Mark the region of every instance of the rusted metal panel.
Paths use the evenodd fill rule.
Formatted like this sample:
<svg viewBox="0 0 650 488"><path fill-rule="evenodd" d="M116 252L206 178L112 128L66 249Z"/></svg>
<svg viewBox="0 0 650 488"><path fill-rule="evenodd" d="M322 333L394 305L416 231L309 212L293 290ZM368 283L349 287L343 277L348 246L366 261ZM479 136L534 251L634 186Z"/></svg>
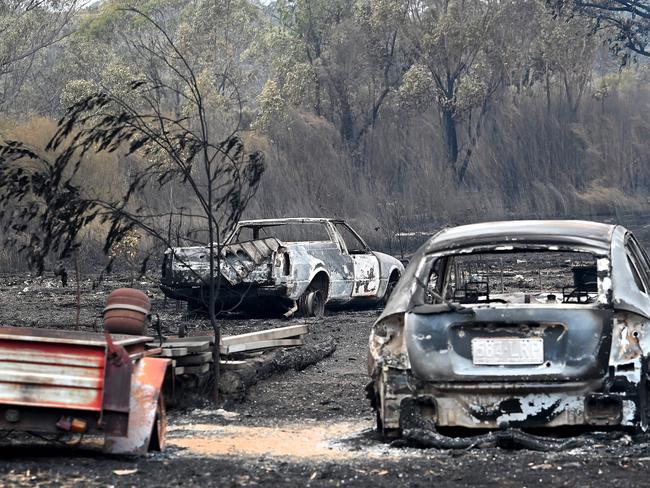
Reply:
<svg viewBox="0 0 650 488"><path fill-rule="evenodd" d="M48 365L25 362L8 362L2 361L0 364L0 383L7 383L9 382L18 384L59 386L74 387L92 389L101 389L103 384L103 380L98 374L98 368L92 368L76 366L67 366L57 365L54 368Z"/></svg>
<svg viewBox="0 0 650 488"><path fill-rule="evenodd" d="M0 404L72 409L95 411L101 411L101 390L90 389L75 387L67 387L35 384L25 384L2 382L0 384Z"/></svg>
<svg viewBox="0 0 650 488"><path fill-rule="evenodd" d="M105 351L103 347L74 344L60 342L40 343L23 341L24 335L12 334L3 334L11 338L21 337L21 340L8 340L0 338L0 404L46 407L57 407L70 409L102 411L102 394L105 360ZM31 340L37 339L32 336Z"/></svg>
<svg viewBox="0 0 650 488"><path fill-rule="evenodd" d="M128 422L128 436L124 437L112 436L107 436L104 447L105 452L117 454L140 454L147 451L156 420L157 407L166 370L171 360L155 358L143 358L135 365L131 383L129 417Z"/></svg>
<svg viewBox="0 0 650 488"><path fill-rule="evenodd" d="M129 397L133 372L133 365L130 357L123 347L114 343L110 334L106 333L107 347L106 357L105 378L103 405L104 409L111 412L128 413L129 409Z"/></svg>
<svg viewBox="0 0 650 488"><path fill-rule="evenodd" d="M37 432L56 432L69 430L75 422L89 432L96 433L99 429L106 434L108 452L136 454L146 450L155 424L157 446L164 442L164 409L159 404L160 390L169 360L144 357L134 363L129 353L137 353L150 338L143 337L129 337L58 331L0 328L0 412L12 412L12 417L3 418L0 427L6 430L27 430Z"/></svg>
<svg viewBox="0 0 650 488"><path fill-rule="evenodd" d="M0 339L0 362L10 362L17 363L21 362L37 364L78 366L90 368L99 368L103 366L104 361L103 354L86 354L86 350L75 347L69 347L52 344L33 343L14 340L10 340Z"/></svg>
<svg viewBox="0 0 650 488"><path fill-rule="evenodd" d="M86 346L105 347L106 341L104 334L87 332L43 329L12 327L0 327L0 340L15 340L25 342L34 342L42 344L48 343L59 344L65 344ZM125 347L150 342L151 338L141 336L137 336L114 334L112 337L114 343Z"/></svg>

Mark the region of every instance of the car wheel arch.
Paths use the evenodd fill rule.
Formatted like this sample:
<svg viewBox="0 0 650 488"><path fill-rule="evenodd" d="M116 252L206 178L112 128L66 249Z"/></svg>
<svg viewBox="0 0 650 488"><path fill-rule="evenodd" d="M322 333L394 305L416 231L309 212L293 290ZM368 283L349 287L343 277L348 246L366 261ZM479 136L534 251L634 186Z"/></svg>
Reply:
<svg viewBox="0 0 650 488"><path fill-rule="evenodd" d="M395 266L390 272L383 292L381 295L381 299L385 304L391 294L397 283L401 277L401 271Z"/></svg>
<svg viewBox="0 0 650 488"><path fill-rule="evenodd" d="M323 294L326 302L329 295L330 280L330 276L324 268L320 267L315 269L311 278L308 285L307 289L318 288Z"/></svg>

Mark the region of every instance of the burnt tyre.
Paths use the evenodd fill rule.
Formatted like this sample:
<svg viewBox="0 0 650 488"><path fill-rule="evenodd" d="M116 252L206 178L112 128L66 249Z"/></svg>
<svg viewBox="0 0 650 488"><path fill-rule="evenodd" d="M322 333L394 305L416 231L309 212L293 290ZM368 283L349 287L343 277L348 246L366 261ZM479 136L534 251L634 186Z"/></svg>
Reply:
<svg viewBox="0 0 650 488"><path fill-rule="evenodd" d="M325 300L323 292L319 289L309 288L311 289L306 290L299 300L298 306L300 314L305 317L321 317L324 315L325 307Z"/></svg>
<svg viewBox="0 0 650 488"><path fill-rule="evenodd" d="M645 358L641 363L641 377L638 386L638 400L639 418L634 430L636 434L643 434L650 433L650 358Z"/></svg>
<svg viewBox="0 0 650 488"><path fill-rule="evenodd" d="M371 406L375 413L375 424L378 435L383 439L387 441L396 439L400 437L401 433L400 428L386 428L382 419L381 408L382 410L381 400L378 392L375 391L375 385L372 383L366 386L367 396L370 400Z"/></svg>

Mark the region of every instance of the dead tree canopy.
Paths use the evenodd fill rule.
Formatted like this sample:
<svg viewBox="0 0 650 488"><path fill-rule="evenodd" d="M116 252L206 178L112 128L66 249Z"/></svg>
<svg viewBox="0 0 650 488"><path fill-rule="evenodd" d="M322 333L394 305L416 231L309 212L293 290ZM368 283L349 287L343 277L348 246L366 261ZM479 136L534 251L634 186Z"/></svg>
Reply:
<svg viewBox="0 0 650 488"><path fill-rule="evenodd" d="M575 0L571 2L564 0L553 2L560 9L571 8L578 13L596 19L598 27L607 31L612 50L623 55L626 60L628 56L627 50L638 55L650 56L650 3L646 0Z"/></svg>

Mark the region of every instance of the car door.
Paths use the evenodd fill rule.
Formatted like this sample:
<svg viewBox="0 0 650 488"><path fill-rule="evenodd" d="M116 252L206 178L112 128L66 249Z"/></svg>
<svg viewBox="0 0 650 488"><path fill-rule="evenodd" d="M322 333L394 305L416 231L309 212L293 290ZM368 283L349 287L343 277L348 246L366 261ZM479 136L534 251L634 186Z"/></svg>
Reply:
<svg viewBox="0 0 650 488"><path fill-rule="evenodd" d="M380 282L380 271L379 260L369 249L363 240L344 222L335 223L335 227L343 241L345 250L352 260L353 266L353 283L351 297L372 297L378 294Z"/></svg>

